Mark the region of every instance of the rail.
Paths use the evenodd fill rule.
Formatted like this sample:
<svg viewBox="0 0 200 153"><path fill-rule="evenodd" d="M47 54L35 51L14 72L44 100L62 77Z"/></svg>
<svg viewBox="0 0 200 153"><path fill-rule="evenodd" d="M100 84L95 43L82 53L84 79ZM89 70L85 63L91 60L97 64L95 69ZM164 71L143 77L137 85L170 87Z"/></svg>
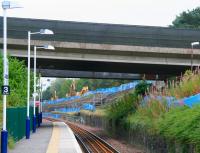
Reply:
<svg viewBox="0 0 200 153"><path fill-rule="evenodd" d="M68 121L63 120L59 119L47 118L45 118L51 121L60 121L64 122L71 128L75 135L79 143L82 147L84 152L87 153L119 153L119 151L118 151L112 147L112 146L102 139L94 134Z"/></svg>

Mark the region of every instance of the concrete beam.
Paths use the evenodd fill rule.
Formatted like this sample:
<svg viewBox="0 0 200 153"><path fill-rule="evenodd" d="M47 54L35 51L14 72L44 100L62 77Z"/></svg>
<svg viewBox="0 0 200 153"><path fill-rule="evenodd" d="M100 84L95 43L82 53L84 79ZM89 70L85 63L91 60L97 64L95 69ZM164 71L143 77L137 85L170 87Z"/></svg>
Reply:
<svg viewBox="0 0 200 153"><path fill-rule="evenodd" d="M182 54L176 55L176 57L171 57L171 55L167 56L166 54L160 55L152 55L152 53L147 54L143 55L135 54L129 55L131 54L104 54L94 53L80 52L81 53L71 51L71 52L66 49L66 52L57 50L55 51L42 50L38 50L37 55L37 57L42 59L63 60L70 60L91 61L106 62L125 63L129 63L148 64L169 65L175 65L190 66L191 62L190 54L186 54L189 56L187 57L182 57ZM27 52L26 50L18 49L9 49L9 52L11 56L18 57L27 57ZM199 53L195 54L194 53L193 65L197 65L196 66L200 65L199 54Z"/></svg>
<svg viewBox="0 0 200 153"><path fill-rule="evenodd" d="M41 73L43 77L52 77L69 78L87 78L104 79L121 79L134 80L138 80L142 79L142 75L138 74L122 73L118 73L102 72L98 72L80 71L63 70L45 69L38 69L38 73L39 72Z"/></svg>
<svg viewBox="0 0 200 153"><path fill-rule="evenodd" d="M104 53L103 51L109 52L110 51L119 52L123 54L124 52L143 53L165 54L169 54L174 55L172 54L178 55L176 54L186 55L191 54L191 49L185 48L179 48L159 47L152 47L146 46L120 45L106 44L86 43L75 42L57 41L51 41L37 40L33 40L31 41L32 45L40 45L49 44L54 45L59 51L59 48L66 49L77 49L81 52L82 51L83 52L87 50L93 50L97 52L99 50L103 52ZM27 46L27 40L25 39L15 39L9 38L7 41L8 45L25 46ZM193 54L196 55L200 55L200 49L193 49ZM3 43L3 38L0 38L0 43Z"/></svg>

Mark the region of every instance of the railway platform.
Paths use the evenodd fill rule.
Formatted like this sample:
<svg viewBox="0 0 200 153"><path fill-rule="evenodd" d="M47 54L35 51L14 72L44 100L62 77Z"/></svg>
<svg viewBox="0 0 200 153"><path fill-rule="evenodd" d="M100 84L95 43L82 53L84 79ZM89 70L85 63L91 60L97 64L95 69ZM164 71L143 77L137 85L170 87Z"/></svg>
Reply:
<svg viewBox="0 0 200 153"><path fill-rule="evenodd" d="M13 150L9 150L8 153L82 153L81 149L71 129L63 122L52 122L45 120L41 126L41 127L37 129L36 133L32 134L31 133L30 139L26 140L25 138L16 143L16 145L14 149Z"/></svg>

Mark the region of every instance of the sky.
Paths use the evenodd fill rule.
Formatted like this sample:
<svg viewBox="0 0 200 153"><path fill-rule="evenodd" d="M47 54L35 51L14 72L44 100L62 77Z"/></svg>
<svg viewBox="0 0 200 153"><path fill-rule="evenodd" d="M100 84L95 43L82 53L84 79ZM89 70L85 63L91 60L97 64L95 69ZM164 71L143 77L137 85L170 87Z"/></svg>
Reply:
<svg viewBox="0 0 200 153"><path fill-rule="evenodd" d="M121 24L138 25L161 26L166 26L170 25L177 15L184 11L193 9L200 5L200 0L14 0L21 4L24 7L20 9L13 9L8 11L8 16L13 17L33 18L58 20L71 21L92 22ZM0 14L2 17L2 8Z"/></svg>
<svg viewBox="0 0 200 153"><path fill-rule="evenodd" d="M102 23L127 24L132 25L166 26L170 25L177 15L184 11L193 9L200 6L200 0L13 0L18 2L24 8L16 9L12 9L7 11L7 16L11 17L32 18L43 19L59 20L70 21L93 22ZM48 87L55 78L43 78L42 81L44 85L44 88ZM3 16L3 12L0 8L0 16Z"/></svg>

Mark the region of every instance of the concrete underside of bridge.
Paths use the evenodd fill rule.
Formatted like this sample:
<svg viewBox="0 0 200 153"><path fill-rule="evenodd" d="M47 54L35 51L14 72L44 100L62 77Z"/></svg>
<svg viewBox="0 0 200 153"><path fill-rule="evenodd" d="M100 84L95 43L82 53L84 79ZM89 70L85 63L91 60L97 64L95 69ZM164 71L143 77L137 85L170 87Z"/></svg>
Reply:
<svg viewBox="0 0 200 153"><path fill-rule="evenodd" d="M176 75L182 75L180 74L191 67L187 66L183 66L165 65L142 64L128 63L124 63L102 62L85 61L69 60L58 60L42 59L38 59L37 61L37 65L38 71L40 71L42 75L42 76L51 77L61 77L82 78L94 78L125 79L142 79L145 73L145 75L147 79L156 79L156 74L160 75L159 76L158 79L165 79L168 77ZM27 61L26 58L20 58L18 59L23 60ZM31 60L31 64L33 67L33 60Z"/></svg>

